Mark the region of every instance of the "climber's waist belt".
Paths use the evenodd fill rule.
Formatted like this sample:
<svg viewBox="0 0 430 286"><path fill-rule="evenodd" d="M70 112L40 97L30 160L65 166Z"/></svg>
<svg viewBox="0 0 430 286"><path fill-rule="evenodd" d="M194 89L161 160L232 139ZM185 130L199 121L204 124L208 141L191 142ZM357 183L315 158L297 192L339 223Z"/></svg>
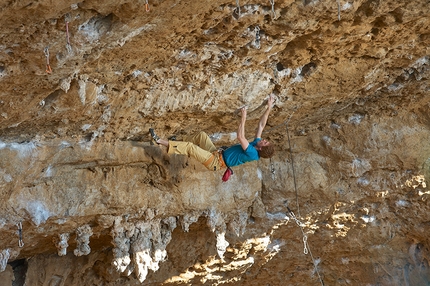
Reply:
<svg viewBox="0 0 430 286"><path fill-rule="evenodd" d="M203 164L206 168L210 169L210 165L212 164L216 157L217 158L218 158L219 165L217 169L222 169L227 167L223 158L222 151L217 151L213 152L211 157L205 162Z"/></svg>

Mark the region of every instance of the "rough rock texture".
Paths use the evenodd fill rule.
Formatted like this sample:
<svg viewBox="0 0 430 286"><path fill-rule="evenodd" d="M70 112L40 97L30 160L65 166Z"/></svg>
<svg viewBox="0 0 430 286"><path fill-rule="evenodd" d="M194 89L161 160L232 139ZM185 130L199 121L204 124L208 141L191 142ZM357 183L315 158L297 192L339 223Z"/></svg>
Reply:
<svg viewBox="0 0 430 286"><path fill-rule="evenodd" d="M212 1L144 1L48 1L4 0L0 4L0 277L3 285L323 285L430 285L430 192L427 186L430 176L430 2L426 0L392 0ZM221 181L222 172L209 172L192 158L166 155L164 148L152 144L147 129L153 126L162 137L185 135L202 129L220 146L234 143L239 106L248 105L247 137L252 138L255 126L265 107L264 101L272 92L277 99L263 136L277 144L275 157L235 168L234 176L226 184Z"/></svg>

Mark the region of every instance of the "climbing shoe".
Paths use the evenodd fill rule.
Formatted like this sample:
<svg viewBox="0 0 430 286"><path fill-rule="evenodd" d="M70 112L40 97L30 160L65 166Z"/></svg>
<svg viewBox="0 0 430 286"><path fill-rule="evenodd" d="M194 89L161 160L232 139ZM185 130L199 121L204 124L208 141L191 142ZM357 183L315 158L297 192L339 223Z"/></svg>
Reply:
<svg viewBox="0 0 430 286"><path fill-rule="evenodd" d="M152 138L158 145L160 143L156 142L161 139L156 135L156 134L153 128L150 128L149 131Z"/></svg>

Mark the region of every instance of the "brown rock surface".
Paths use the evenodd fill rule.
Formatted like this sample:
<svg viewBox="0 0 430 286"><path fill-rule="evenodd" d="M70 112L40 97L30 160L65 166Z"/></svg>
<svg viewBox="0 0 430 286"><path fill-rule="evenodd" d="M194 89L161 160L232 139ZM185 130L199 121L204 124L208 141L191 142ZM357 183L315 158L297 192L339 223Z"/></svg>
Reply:
<svg viewBox="0 0 430 286"><path fill-rule="evenodd" d="M2 285L286 285L430 285L430 192L427 186L430 175L430 2L426 0L395 1L365 0L319 0L250 2L242 1L148 1L150 11L146 12L145 1L37 1L9 0L0 3L0 277ZM275 157L237 167L231 181L221 183L222 172L208 172L194 159L166 155L164 148L151 144L147 128L152 127L164 137L204 130L219 146L234 143L240 105L248 105L247 137L252 138L255 126L265 107L264 101L271 92L278 97L263 135L277 144ZM47 53L52 73L46 73ZM18 246L21 233L24 247ZM296 214L296 222L287 207Z"/></svg>

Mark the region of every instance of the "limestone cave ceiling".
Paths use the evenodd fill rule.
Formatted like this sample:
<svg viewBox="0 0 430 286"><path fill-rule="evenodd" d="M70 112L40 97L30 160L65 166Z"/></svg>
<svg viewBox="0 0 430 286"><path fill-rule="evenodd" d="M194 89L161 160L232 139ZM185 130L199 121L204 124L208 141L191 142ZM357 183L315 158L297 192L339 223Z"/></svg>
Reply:
<svg viewBox="0 0 430 286"><path fill-rule="evenodd" d="M234 110L245 103L254 111L266 96L273 92L278 96L276 116L269 123L274 126L281 123L295 110L294 127L305 129L308 124L321 122L322 118L340 114L346 109L364 113L379 111L394 112L403 96L413 94L417 98L409 97L411 102L428 92L426 85L416 88L414 82L423 82L423 69L427 68L429 35L428 20L428 1L281 1L271 6L271 2L181 1L156 1L149 3L149 13L143 1L63 1L54 4L48 1L7 1L1 5L1 56L0 61L1 91L1 136L23 141L32 139L35 135L52 136L81 136L96 131L104 140L133 138L146 133L148 124L162 125L174 120L179 126L170 126L172 132L190 128L202 118L209 125L200 127L209 131L216 129L231 130ZM45 48L48 49L51 73L46 72Z"/></svg>
<svg viewBox="0 0 430 286"><path fill-rule="evenodd" d="M1 0L0 9L0 279L18 274L16 261L26 260L26 280L29 285L139 285L143 282L153 285L183 284L216 285L223 283L244 285L317 285L322 279L329 285L430 285L429 196L425 181L430 179L429 77L430 73L430 0L269 0L263 1L115 0L54 1ZM209 174L188 158L168 158L159 147L151 143L147 128L154 127L162 136L183 135L202 129L223 144L232 143L238 122L238 107L248 106L247 136L253 137L254 126L265 107L264 101L270 93L276 95L276 102L263 135L277 144L277 156L272 160L237 169L232 183L221 185L218 174ZM302 230L284 221L288 203L295 211L300 203L304 228L316 250L313 262L302 255ZM16 226L22 222L26 243L24 247L17 246ZM297 174L291 169L292 153L296 156ZM70 269L56 269L56 263L70 263ZM37 275L45 264L43 280ZM297 175L299 192L293 179ZM74 251L66 251L69 242ZM291 136L286 135L286 122Z"/></svg>

